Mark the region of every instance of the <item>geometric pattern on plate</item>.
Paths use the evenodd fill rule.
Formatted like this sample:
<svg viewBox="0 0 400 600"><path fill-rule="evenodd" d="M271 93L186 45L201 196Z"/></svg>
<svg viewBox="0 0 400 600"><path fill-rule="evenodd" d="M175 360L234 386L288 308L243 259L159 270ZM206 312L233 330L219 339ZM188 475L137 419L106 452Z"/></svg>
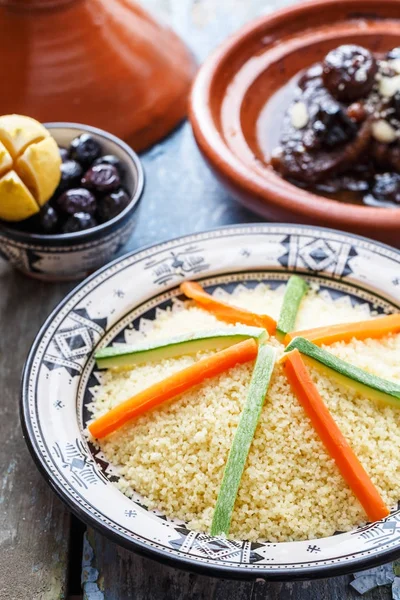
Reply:
<svg viewBox="0 0 400 600"><path fill-rule="evenodd" d="M65 368L71 376L78 376L82 371L82 366L87 357L92 351L94 347L104 334L107 326L107 317L101 318L91 319L86 309L83 308L72 311L69 316L69 321L67 326L63 325L55 334L51 345L48 351L44 357L44 362L50 370L58 368Z"/></svg>

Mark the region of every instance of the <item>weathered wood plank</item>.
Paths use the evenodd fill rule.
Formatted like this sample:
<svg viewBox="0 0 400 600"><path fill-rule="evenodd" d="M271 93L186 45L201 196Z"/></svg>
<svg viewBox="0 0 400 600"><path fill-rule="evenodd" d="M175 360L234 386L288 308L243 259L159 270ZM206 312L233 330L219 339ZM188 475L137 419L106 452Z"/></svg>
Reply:
<svg viewBox="0 0 400 600"><path fill-rule="evenodd" d="M183 572L142 557L109 542L103 537L89 530L85 553L88 563L84 570L84 600L184 600L188 599L199 600L286 600L290 598L294 600L355 600L361 597L348 584L354 577L346 576L315 581L301 581L293 583L273 583L260 580L253 582L224 580ZM391 600L390 587L380 587L363 596L366 600Z"/></svg>
<svg viewBox="0 0 400 600"><path fill-rule="evenodd" d="M18 420L19 377L23 361L36 331L51 309L69 289L71 285L53 286L26 280L0 262L0 371L3 394L0 403L0 568L0 599L5 600L58 600L65 597L66 589L69 524L68 513L40 477L23 443ZM89 532L90 546L85 547L87 563L84 570L85 600L177 600L189 598L200 600L260 600L265 597L274 600L290 598L296 600L354 599L359 597L348 585L350 577L292 584L271 584L260 580L254 583L218 580L185 573L159 564L126 551L108 542L100 534ZM128 250L170 237L230 223L257 221L257 217L235 204L210 173L199 156L189 125L185 124L180 130L146 154L144 160L147 176L147 185L137 231L130 242ZM201 62L214 46L243 23L254 16L290 4L292 0L161 0L142 0L143 4L170 22L187 41ZM388 588L381 588L365 596L367 600L387 600L391 597Z"/></svg>
<svg viewBox="0 0 400 600"><path fill-rule="evenodd" d="M0 420L0 599L5 600L57 600L65 598L66 588L69 530L69 514L41 477L33 463L23 440L19 422L19 399L21 370L31 342L39 327L57 301L66 293L67 286L51 286L28 280L1 263L0 270L0 365L1 381Z"/></svg>
<svg viewBox="0 0 400 600"><path fill-rule="evenodd" d="M307 581L291 583L272 583L257 581L255 588L254 593L250 600L285 600L289 598L293 600L360 600L361 596L350 587L349 582L354 578L350 576L346 576L314 581ZM389 600L392 598L390 588L384 586L374 590L371 592L362 596L363 600Z"/></svg>
<svg viewBox="0 0 400 600"><path fill-rule="evenodd" d="M103 537L89 531L85 555L91 556L91 567L88 571L89 577L95 575L97 581L84 583L84 600L143 600L185 600L189 598L200 600L224 599L237 600L246 600L250 598L253 590L254 584L250 582L241 582L215 579L196 575L174 569L127 551L107 541Z"/></svg>

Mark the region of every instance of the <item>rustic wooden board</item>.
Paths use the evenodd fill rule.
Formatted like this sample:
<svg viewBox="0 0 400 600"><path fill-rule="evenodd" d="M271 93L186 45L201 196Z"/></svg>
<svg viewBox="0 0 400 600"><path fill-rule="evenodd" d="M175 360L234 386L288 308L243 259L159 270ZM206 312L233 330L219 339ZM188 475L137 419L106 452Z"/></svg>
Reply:
<svg viewBox="0 0 400 600"><path fill-rule="evenodd" d="M11 270L6 264L0 263L0 364L1 391L0 408L0 599L5 600L60 600L65 597L67 573L69 533L69 514L41 477L33 463L23 440L19 422L19 403L21 370L30 345L39 327L55 304L65 295L69 286L50 286L29 280Z"/></svg>
<svg viewBox="0 0 400 600"><path fill-rule="evenodd" d="M31 342L40 326L51 310L71 288L71 284L58 285L42 284L22 277L0 261L0 367L2 390L0 401L0 576L0 600L60 600L66 598L70 526L69 514L39 475L23 442L19 424L18 407L21 369ZM264 582L240 582L212 579L175 570L121 549L91 530L84 548L84 566L82 576L86 600L237 600L286 599L301 600L354 599L360 597L347 585L351 577L291 584L272 584ZM187 122L167 140L157 145L143 157L147 178L146 190L137 229L125 251L175 236L232 223L258 221L257 217L235 203L216 181L199 155ZM288 4L293 0L142 0L143 4L167 20L187 41L200 61L231 32L254 16ZM391 596L388 588L381 588L363 597L368 600L388 600Z"/></svg>

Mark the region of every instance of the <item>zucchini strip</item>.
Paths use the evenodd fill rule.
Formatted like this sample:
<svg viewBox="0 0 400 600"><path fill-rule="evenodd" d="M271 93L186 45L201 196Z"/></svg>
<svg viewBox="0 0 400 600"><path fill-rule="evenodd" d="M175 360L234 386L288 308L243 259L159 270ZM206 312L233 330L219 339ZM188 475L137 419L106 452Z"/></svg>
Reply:
<svg viewBox="0 0 400 600"><path fill-rule="evenodd" d="M229 328L207 331L142 344L136 346L124 345L104 348L95 353L95 359L99 369L129 367L149 361L159 360L196 353L201 350L221 350L252 337L259 344L266 340L267 334L265 329L255 327L237 326Z"/></svg>
<svg viewBox="0 0 400 600"><path fill-rule="evenodd" d="M329 371L338 382L374 400L380 401L394 406L400 409L400 385L376 376L337 357L307 340L297 336L286 348L282 360L285 361L285 354L295 349L312 360L313 364L318 368L329 369Z"/></svg>
<svg viewBox="0 0 400 600"><path fill-rule="evenodd" d="M289 279L286 288L282 306L277 326L277 336L280 341L282 341L286 334L294 330L297 315L300 305L302 299L306 293L309 287L305 280L296 275L292 275Z"/></svg>
<svg viewBox="0 0 400 600"><path fill-rule="evenodd" d="M247 397L246 403L242 412L227 460L211 526L211 535L228 535L235 501L248 455L268 389L275 362L275 350L271 347L262 345L259 349Z"/></svg>

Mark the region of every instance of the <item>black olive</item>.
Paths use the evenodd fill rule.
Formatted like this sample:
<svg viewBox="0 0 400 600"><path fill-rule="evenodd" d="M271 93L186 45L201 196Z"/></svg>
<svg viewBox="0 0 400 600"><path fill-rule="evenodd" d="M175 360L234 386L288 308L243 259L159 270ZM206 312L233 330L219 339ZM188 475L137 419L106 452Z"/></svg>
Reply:
<svg viewBox="0 0 400 600"><path fill-rule="evenodd" d="M75 188L65 191L56 201L56 205L58 209L64 213L69 214L84 212L92 215L96 212L97 206L96 200L93 194L89 190L82 188Z"/></svg>
<svg viewBox="0 0 400 600"><path fill-rule="evenodd" d="M400 174L387 172L382 174L377 174L372 189L372 195L376 200L387 203L392 203L400 205Z"/></svg>
<svg viewBox="0 0 400 600"><path fill-rule="evenodd" d="M377 62L371 53L366 49L360 46L354 45L342 45L328 53L323 62L323 81L324 85L333 96L340 101L351 102L363 97L371 91L375 81L375 75L377 71Z"/></svg>
<svg viewBox="0 0 400 600"><path fill-rule="evenodd" d="M94 217L90 214L83 212L79 212L70 216L64 224L62 228L62 233L74 233L95 227L98 224Z"/></svg>
<svg viewBox="0 0 400 600"><path fill-rule="evenodd" d="M92 165L95 160L101 155L102 151L101 145L90 134L84 133L72 141L70 145L70 158L80 163L82 167L87 168Z"/></svg>
<svg viewBox="0 0 400 600"><path fill-rule="evenodd" d="M59 150L62 162L64 162L68 160L69 156L69 150L64 147L59 147Z"/></svg>
<svg viewBox="0 0 400 600"><path fill-rule="evenodd" d="M103 193L109 193L117 190L121 184L121 180L116 167L108 164L98 164L89 169L85 174L81 181L82 185L87 188L96 192Z"/></svg>
<svg viewBox="0 0 400 600"><path fill-rule="evenodd" d="M358 128L355 122L348 117L346 113L338 103L328 98L325 98L320 101L319 108L316 114L315 120L312 125L313 130L316 138L322 146L329 148L346 143L353 139L357 135Z"/></svg>
<svg viewBox="0 0 400 600"><path fill-rule="evenodd" d="M61 179L59 184L55 193L56 196L68 189L79 185L83 170L79 163L74 160L67 160L61 164Z"/></svg>
<svg viewBox="0 0 400 600"><path fill-rule="evenodd" d="M102 156L101 156L97 159L94 161L93 166L103 164L108 164L114 166L118 171L121 177L125 176L124 175L124 169L122 164L120 160L117 156L110 154Z"/></svg>
<svg viewBox="0 0 400 600"><path fill-rule="evenodd" d="M105 222L110 220L116 216L124 210L128 205L130 201L129 195L122 189L117 191L110 194L99 200L98 205L98 215L101 222Z"/></svg>
<svg viewBox="0 0 400 600"><path fill-rule="evenodd" d="M38 216L39 226L42 232L46 234L53 234L58 232L60 221L59 217L56 211L53 207L47 204L42 207L40 212Z"/></svg>

